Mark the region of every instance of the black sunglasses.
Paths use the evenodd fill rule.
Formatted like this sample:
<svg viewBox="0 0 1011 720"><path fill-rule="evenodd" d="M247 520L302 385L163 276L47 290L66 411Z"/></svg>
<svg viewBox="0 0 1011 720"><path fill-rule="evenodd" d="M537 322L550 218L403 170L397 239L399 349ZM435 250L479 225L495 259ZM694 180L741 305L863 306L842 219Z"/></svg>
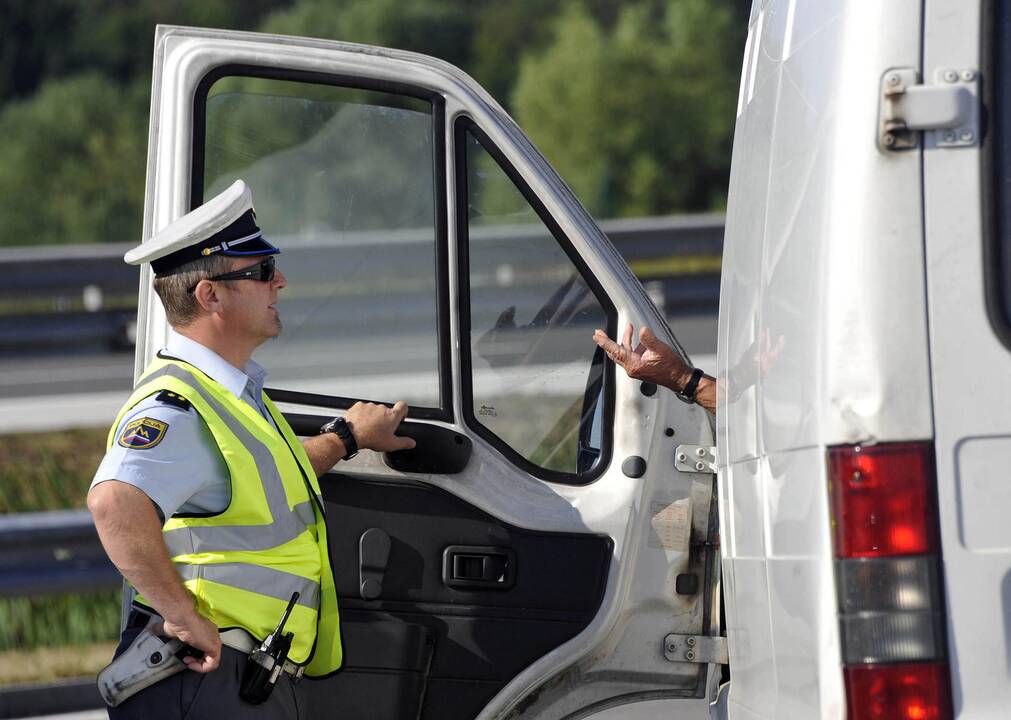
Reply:
<svg viewBox="0 0 1011 720"><path fill-rule="evenodd" d="M243 268L216 276L205 278L208 280L219 281L249 279L267 282L274 280L276 266L275 257L271 256L259 263ZM194 285L187 291L192 293L198 285Z"/></svg>

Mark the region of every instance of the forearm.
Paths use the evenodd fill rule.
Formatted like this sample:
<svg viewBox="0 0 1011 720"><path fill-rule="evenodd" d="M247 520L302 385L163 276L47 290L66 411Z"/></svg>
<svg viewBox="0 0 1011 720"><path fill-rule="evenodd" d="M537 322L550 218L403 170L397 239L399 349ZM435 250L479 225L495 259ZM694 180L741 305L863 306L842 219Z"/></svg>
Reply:
<svg viewBox="0 0 1011 720"><path fill-rule="evenodd" d="M303 446L315 472L318 478L326 473L340 460L348 453L345 446L339 436L331 432L305 438L302 442Z"/></svg>
<svg viewBox="0 0 1011 720"><path fill-rule="evenodd" d="M695 402L711 413L716 414L717 382L713 377L704 374L700 377L695 394ZM669 384L665 383L666 387L677 393L682 392L691 379L692 371L688 371L676 375Z"/></svg>
<svg viewBox="0 0 1011 720"><path fill-rule="evenodd" d="M711 413L715 414L716 410L717 394L717 384L715 379L707 375L703 375L699 383L696 393L696 403Z"/></svg>
<svg viewBox="0 0 1011 720"><path fill-rule="evenodd" d="M162 524L152 502L142 491L126 483L110 480L93 487L88 496L88 506L92 513L100 540L110 559L121 573L167 621L185 623L191 620L196 611L193 599L184 586L172 562L162 536Z"/></svg>

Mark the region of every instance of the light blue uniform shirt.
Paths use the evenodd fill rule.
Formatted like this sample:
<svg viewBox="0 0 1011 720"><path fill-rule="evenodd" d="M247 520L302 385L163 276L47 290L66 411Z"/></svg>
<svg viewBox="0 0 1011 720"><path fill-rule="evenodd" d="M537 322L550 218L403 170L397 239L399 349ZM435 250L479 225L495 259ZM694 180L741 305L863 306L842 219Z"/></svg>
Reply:
<svg viewBox="0 0 1011 720"><path fill-rule="evenodd" d="M107 452L96 472L91 486L112 479L132 485L144 492L158 507L165 519L177 513L205 514L222 512L231 501L229 473L217 445L204 421L192 407L185 409L156 400L156 393L138 402L124 417L116 431L117 440L130 422L144 418L156 420L167 425L160 440L148 448L127 448L115 442ZM273 426L273 421L260 400L267 371L251 359L241 371L203 345L171 330L164 353L193 365L260 412Z"/></svg>

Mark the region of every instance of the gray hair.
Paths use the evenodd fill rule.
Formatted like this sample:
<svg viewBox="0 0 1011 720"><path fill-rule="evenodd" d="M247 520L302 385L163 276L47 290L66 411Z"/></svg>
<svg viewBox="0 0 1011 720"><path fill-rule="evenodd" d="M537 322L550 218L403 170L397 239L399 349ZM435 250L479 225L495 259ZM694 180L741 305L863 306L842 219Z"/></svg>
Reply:
<svg viewBox="0 0 1011 720"><path fill-rule="evenodd" d="M192 290L201 280L229 272L231 265L230 258L221 254L199 258L181 266L169 275L155 277L153 285L164 307L169 324L175 327L186 326L193 322L200 314L200 306ZM230 285L230 281L225 282Z"/></svg>

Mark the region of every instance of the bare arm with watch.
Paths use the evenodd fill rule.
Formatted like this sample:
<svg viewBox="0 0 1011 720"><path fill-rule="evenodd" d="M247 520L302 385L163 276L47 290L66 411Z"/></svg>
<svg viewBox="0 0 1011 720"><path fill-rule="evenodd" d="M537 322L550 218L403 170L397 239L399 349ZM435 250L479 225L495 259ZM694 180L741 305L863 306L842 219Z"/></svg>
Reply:
<svg viewBox="0 0 1011 720"><path fill-rule="evenodd" d="M716 409L716 381L700 369L689 367L674 350L656 337L648 327L642 327L639 334L640 343L632 348L633 326L629 323L620 343L611 340L604 330L596 330L593 337L595 342L605 351L610 359L625 370L629 377L661 385L674 391L681 400L690 403L697 403L713 414Z"/></svg>
<svg viewBox="0 0 1011 720"><path fill-rule="evenodd" d="M401 400L391 407L379 404L359 402L352 406L344 417L337 417L322 426L319 435L307 438L302 443L318 477L330 470L338 461L351 459L362 449L386 452L414 448L414 439L395 435L395 431L407 414L408 406Z"/></svg>

